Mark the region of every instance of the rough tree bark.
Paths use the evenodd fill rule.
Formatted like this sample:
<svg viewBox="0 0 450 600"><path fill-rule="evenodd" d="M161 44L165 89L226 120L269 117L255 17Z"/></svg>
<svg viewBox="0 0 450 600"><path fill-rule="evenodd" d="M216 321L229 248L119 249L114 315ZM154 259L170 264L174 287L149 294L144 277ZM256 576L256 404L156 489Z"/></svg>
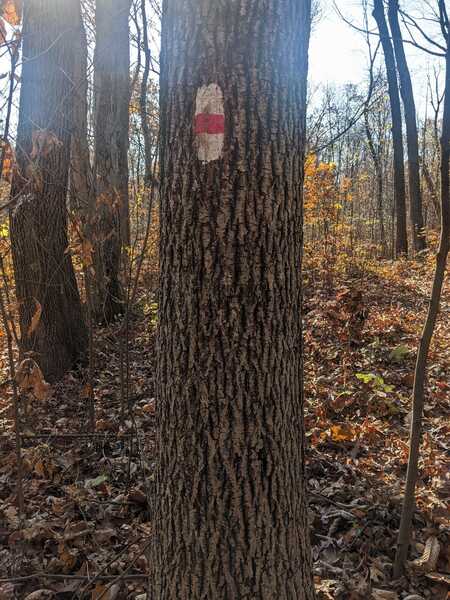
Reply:
<svg viewBox="0 0 450 600"><path fill-rule="evenodd" d="M385 60L392 120L393 158L394 186L394 196L396 215L396 255L407 255L408 250L406 204L404 157L402 127L402 118L395 60L394 53L386 21L382 0L374 0L374 6L373 15L377 23Z"/></svg>
<svg viewBox="0 0 450 600"><path fill-rule="evenodd" d="M408 159L408 174L410 209L410 215L414 250L417 252L423 250L426 246L423 219L420 180L419 146L415 102L410 73L406 58L398 16L399 0L389 0L388 7L388 17L391 30L396 62L400 83L400 91L403 103L406 127Z"/></svg>
<svg viewBox="0 0 450 600"><path fill-rule="evenodd" d="M307 61L310 13L310 0L237 0L220 3L209 0L164 0L163 11L161 70L161 262L157 389L157 412L159 452L155 538L155 596L158 600L243 599L309 600L314 598L306 511L301 361L301 265L302 193Z"/></svg>
<svg viewBox="0 0 450 600"><path fill-rule="evenodd" d="M122 293L119 275L122 246L129 245L128 170L128 139L129 117L130 79L129 18L130 0L96 0L96 44L94 60L95 114L95 148L94 167L96 191L96 203L92 225L94 240L94 266L96 281L93 287L93 299L96 318L109 323L118 313L123 312Z"/></svg>
<svg viewBox="0 0 450 600"><path fill-rule="evenodd" d="M11 196L16 202L10 214L11 236L17 299L19 304L22 354L33 350L45 376L50 381L60 378L66 370L72 367L86 348L87 338L82 318L81 304L68 247L66 202L70 153L70 134L72 122L73 77L76 39L79 33L80 0L66 0L62 6L60 0L36 0L24 4L23 53L22 79L17 140L17 168L13 178Z"/></svg>
<svg viewBox="0 0 450 600"><path fill-rule="evenodd" d="M450 28L445 7L444 0L439 0L443 31L447 41L446 60L445 94L440 145L441 151L440 173L441 185L441 238L436 260L435 272L428 313L420 341L416 363L413 393L413 409L411 425L407 478L394 569L394 577L400 577L403 572L411 537L412 520L415 502L415 491L418 475L418 466L420 446L422 434L422 421L424 401L426 371L428 354L438 315L441 296L446 271L447 259L450 249L450 178L449 174L450 166Z"/></svg>

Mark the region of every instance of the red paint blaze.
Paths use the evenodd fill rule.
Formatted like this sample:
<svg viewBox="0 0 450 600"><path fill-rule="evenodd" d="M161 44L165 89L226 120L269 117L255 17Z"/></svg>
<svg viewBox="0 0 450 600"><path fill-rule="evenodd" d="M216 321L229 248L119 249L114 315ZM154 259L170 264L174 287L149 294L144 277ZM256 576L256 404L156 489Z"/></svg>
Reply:
<svg viewBox="0 0 450 600"><path fill-rule="evenodd" d="M223 114L216 114L200 113L195 116L194 132L196 135L205 133L208 134L223 134L225 127L225 119Z"/></svg>

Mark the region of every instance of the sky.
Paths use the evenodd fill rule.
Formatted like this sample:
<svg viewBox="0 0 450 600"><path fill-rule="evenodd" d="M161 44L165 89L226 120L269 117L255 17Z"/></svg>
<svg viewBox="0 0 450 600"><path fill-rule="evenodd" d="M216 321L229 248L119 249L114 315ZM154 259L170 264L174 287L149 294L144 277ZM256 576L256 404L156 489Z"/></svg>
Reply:
<svg viewBox="0 0 450 600"><path fill-rule="evenodd" d="M320 0L321 7L319 20L314 24L310 46L309 80L312 86L328 83L342 84L347 83L361 83L365 81L367 74L367 48L365 39L363 34L356 31L343 21L333 6L333 0ZM434 60L423 52L414 48L410 45L405 45L414 86L418 110L424 110L425 105L427 74L427 68L432 66ZM363 15L361 7L361 0L336 0L339 9L346 19L358 26L363 26ZM405 4L413 9L417 7L418 0L406 0ZM375 26L375 22L371 19L370 26ZM380 60L383 54L379 52Z"/></svg>
<svg viewBox="0 0 450 600"><path fill-rule="evenodd" d="M363 35L355 31L341 19L335 10L331 0L321 0L321 14L313 29L310 47L310 59L309 76L312 83L334 82L340 84L351 82L357 83L364 79L366 63L365 46ZM350 18L356 22L361 22L361 13L356 2L352 0L340 0L339 6L345 16Z"/></svg>
<svg viewBox="0 0 450 600"><path fill-rule="evenodd" d="M363 83L367 75L367 47L363 34L356 31L343 21L335 9L333 0L318 0L320 7L320 18L314 23L310 46L310 57L309 80L312 87L329 83L340 85L347 83ZM424 112L426 93L426 85L427 67L432 64L433 60L421 51L414 49L409 45L405 45L408 57L409 66L411 71L419 114ZM358 26L363 26L363 20L361 4L363 0L334 0L346 19ZM402 0L402 5L417 12L429 2L434 4L435 0ZM8 71L9 65L8 61L4 58L0 60L0 73ZM374 22L371 18L371 26L376 27ZM448 5L450 11L450 0L446 0ZM383 58L380 51L379 60ZM372 6L372 0L368 3Z"/></svg>

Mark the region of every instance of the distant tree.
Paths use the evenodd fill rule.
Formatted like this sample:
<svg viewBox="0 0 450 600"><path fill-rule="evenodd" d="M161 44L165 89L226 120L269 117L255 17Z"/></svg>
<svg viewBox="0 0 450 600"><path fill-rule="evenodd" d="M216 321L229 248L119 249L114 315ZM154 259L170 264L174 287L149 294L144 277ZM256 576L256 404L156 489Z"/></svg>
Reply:
<svg viewBox="0 0 450 600"><path fill-rule="evenodd" d="M394 188L394 196L396 216L396 255L407 255L408 249L406 214L404 156L402 126L402 117L395 59L394 53L385 16L383 0L374 0L374 6L373 15L377 23L384 55L392 120L393 158Z"/></svg>
<svg viewBox="0 0 450 600"><path fill-rule="evenodd" d="M444 95L440 88L441 78L441 71L435 65L433 69L433 79L428 73L427 96L427 103L425 117L422 126L422 138L421 159L422 175L428 192L428 196L432 204L435 217L439 220L440 216L439 186L440 176L440 135L439 126L441 111ZM433 115L431 119L428 116L428 99L431 106Z"/></svg>
<svg viewBox="0 0 450 600"><path fill-rule="evenodd" d="M379 110L375 110L373 105L375 93L378 91L377 88L383 85L382 77L375 73L375 62L379 46L373 51L369 35L367 35L367 42L369 58L369 65L368 76L369 78L367 95L364 104L364 122L368 148L372 160L375 173L376 187L376 206L381 248L383 256L387 256L387 247L384 214L384 166L382 161L384 149L384 140L377 140L372 127L371 118L371 113L375 113L375 117L379 122ZM368 15L367 10L365 10L365 20L367 23Z"/></svg>
<svg viewBox="0 0 450 600"><path fill-rule="evenodd" d="M129 242L128 173L128 147L130 80L129 16L130 8L130 0L97 0L95 17L96 29L96 43L94 59L95 121L94 129L95 139L94 173L95 179L95 203L92 226L94 245L95 286L93 286L93 297L94 309L97 319L108 322L117 314L123 310L121 285L119 275L122 246L127 246Z"/></svg>
<svg viewBox="0 0 450 600"><path fill-rule="evenodd" d="M161 73L161 267L160 283L157 391L157 412L159 447L157 507L155 523L155 598L162 600L238 599L309 600L314 598L306 508L302 400L301 287L302 194L307 62L311 7L309 0L206 2L194 0L164 0L163 7Z"/></svg>
<svg viewBox="0 0 450 600"><path fill-rule="evenodd" d="M17 140L17 165L12 182L11 197L15 202L10 214L11 239L17 298L19 306L21 338L20 345L22 353L33 350L47 380L56 380L73 365L85 350L87 341L86 330L83 322L80 298L68 248L66 203L70 153L70 138L74 89L73 77L74 73L75 49L79 32L80 0L35 0L24 3L22 79Z"/></svg>
<svg viewBox="0 0 450 600"><path fill-rule="evenodd" d="M400 83L400 91L403 103L406 127L408 162L409 195L410 203L410 217L412 226L413 244L416 252L425 249L426 243L423 219L420 180L419 148L416 111L413 91L410 73L405 53L399 21L399 0L388 0L388 16L392 37L397 67ZM380 12L376 11L380 16Z"/></svg>
<svg viewBox="0 0 450 600"><path fill-rule="evenodd" d="M145 170L144 181L146 186L150 186L152 182L152 165L154 149L154 141L152 141L152 133L149 121L149 101L148 97L149 85L149 79L151 68L151 51L148 36L148 22L146 6L146 0L141 0L142 36L142 41L144 57L144 69L140 89L139 103L140 107L141 123L142 132L144 143L144 156Z"/></svg>

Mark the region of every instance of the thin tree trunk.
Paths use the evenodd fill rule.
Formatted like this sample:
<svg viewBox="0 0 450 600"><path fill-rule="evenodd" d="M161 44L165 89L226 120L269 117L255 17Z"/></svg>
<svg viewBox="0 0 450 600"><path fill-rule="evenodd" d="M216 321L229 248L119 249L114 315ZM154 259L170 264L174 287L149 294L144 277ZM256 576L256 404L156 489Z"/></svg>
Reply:
<svg viewBox="0 0 450 600"><path fill-rule="evenodd" d="M223 3L193 0L165 0L163 7L161 74L161 260L157 392L157 412L159 451L157 505L155 528L155 600L239 599L310 600L314 598L306 509L301 360L301 265L303 157L305 138L306 80L310 14L310 0L237 0Z"/></svg>
<svg viewBox="0 0 450 600"><path fill-rule="evenodd" d="M415 501L415 491L418 475L418 466L420 446L422 434L422 426L427 358L438 314L448 255L450 248L450 180L449 176L450 160L450 33L447 22L447 30L449 37L447 41L445 94L443 118L443 127L441 139L441 164L440 168L441 182L441 221L442 225L440 243L436 260L436 266L428 313L419 346L416 364L413 394L413 412L411 426L409 456L406 486L402 512L394 570L394 577L399 577L403 572L410 542L412 523Z"/></svg>
<svg viewBox="0 0 450 600"><path fill-rule="evenodd" d="M151 64L151 52L148 37L148 22L146 8L146 0L141 0L141 8L144 55L145 60L139 100L140 104L140 109L142 128L142 133L144 141L144 156L145 168L144 183L147 188L152 184L153 147L152 140L151 131L149 123L148 102L148 87Z"/></svg>
<svg viewBox="0 0 450 600"><path fill-rule="evenodd" d="M129 20L130 0L96 0L96 44L94 61L95 113L95 154L94 163L96 194L95 216L92 225L94 236L94 265L96 282L93 288L95 317L99 320L109 322L119 313L123 312L122 293L119 275L122 246L129 246L130 236L129 225L128 184L128 140L129 118L130 80Z"/></svg>
<svg viewBox="0 0 450 600"><path fill-rule="evenodd" d="M388 13L400 83L400 91L403 103L406 127L408 158L408 169L410 212L414 248L416 252L423 250L426 246L422 209L422 201L420 183L419 145L414 96L409 69L407 62L398 18L399 4L398 0L389 0Z"/></svg>
<svg viewBox="0 0 450 600"><path fill-rule="evenodd" d="M370 103L373 95L374 87L374 80L373 69L375 56L372 56L372 52L369 46L370 57L369 78L369 85L368 92L365 103L364 118L367 142L374 167L375 173L377 192L376 191L377 213L379 225L380 242L383 256L387 255L384 221L383 204L383 172L381 158L375 145L374 139L370 125L369 115L370 107Z"/></svg>
<svg viewBox="0 0 450 600"><path fill-rule="evenodd" d="M398 85L394 52L392 46L386 21L382 0L374 0L374 8L373 15L377 23L384 55L387 76L392 122L393 156L394 188L394 196L396 215L396 255L407 255L408 251L406 216L406 202L404 160L402 125L402 118Z"/></svg>
<svg viewBox="0 0 450 600"><path fill-rule="evenodd" d="M78 0L37 0L25 3L24 12L22 80L17 141L17 169L13 178L11 196L17 200L10 214L12 252L13 256L17 298L20 312L21 352L34 351L39 364L47 380L56 380L72 367L86 349L87 335L83 322L80 298L68 248L66 203L70 154L70 133L72 125L72 109L75 48L79 31L80 6ZM41 317L32 324L33 317L41 311Z"/></svg>
<svg viewBox="0 0 450 600"><path fill-rule="evenodd" d="M428 116L427 114L428 110L429 98L428 94L429 88L427 88L427 92L425 100L426 104L425 111L424 120L422 128L422 143L420 161L421 162L422 174L432 202L434 212L436 217L440 222L440 212L438 192L437 187L433 181L430 171L427 164L427 130ZM438 148L439 146L439 137L438 139ZM439 178L439 172L437 178L437 181Z"/></svg>
<svg viewBox="0 0 450 600"><path fill-rule="evenodd" d="M74 77L73 122L71 145L70 184L70 205L72 210L80 219L84 225L93 202L93 175L90 160L90 155L88 141L88 85L87 68L88 54L86 33L82 18L80 13L80 25L76 48L76 55Z"/></svg>
<svg viewBox="0 0 450 600"><path fill-rule="evenodd" d="M429 191L435 213L439 220L440 214L440 209L438 195L437 190L438 186L435 186L429 169L425 161L425 155L422 161L422 170L427 187Z"/></svg>

